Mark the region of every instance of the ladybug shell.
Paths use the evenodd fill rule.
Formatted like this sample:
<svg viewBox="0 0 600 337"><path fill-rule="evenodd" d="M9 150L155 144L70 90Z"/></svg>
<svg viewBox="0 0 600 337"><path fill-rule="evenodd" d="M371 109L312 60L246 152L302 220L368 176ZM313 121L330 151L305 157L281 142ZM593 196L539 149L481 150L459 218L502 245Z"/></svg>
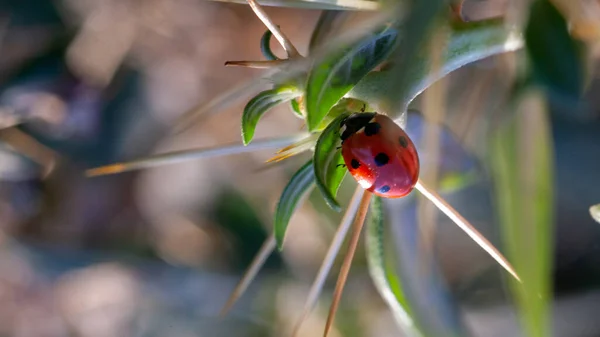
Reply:
<svg viewBox="0 0 600 337"><path fill-rule="evenodd" d="M387 198L400 198L410 193L418 180L419 172L419 160L415 146L405 131L386 115L375 114L373 118L363 127L343 140L342 147L342 155L348 169L351 174L363 188L379 196Z"/></svg>

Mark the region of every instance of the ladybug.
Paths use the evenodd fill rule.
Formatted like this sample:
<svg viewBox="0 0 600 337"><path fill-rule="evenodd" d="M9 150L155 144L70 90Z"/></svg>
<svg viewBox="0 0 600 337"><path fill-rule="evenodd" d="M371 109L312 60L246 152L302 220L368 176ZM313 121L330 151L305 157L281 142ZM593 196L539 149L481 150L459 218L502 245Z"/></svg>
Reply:
<svg viewBox="0 0 600 337"><path fill-rule="evenodd" d="M416 184L419 176L419 159L415 146L405 131L387 116L373 112L361 112L352 114L343 120L340 125L340 136L342 143L341 149L344 162L350 173L363 188L379 196L387 198L400 198L410 193Z"/></svg>

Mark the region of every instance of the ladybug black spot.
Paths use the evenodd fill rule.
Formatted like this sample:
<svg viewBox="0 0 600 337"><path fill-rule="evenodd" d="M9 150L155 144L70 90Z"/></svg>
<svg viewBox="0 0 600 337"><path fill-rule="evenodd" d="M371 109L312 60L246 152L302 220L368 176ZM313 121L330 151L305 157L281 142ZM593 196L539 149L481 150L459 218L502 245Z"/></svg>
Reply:
<svg viewBox="0 0 600 337"><path fill-rule="evenodd" d="M355 159L352 159L351 162L351 167L354 169L358 169L360 167L360 163Z"/></svg>
<svg viewBox="0 0 600 337"><path fill-rule="evenodd" d="M378 192L382 193L386 193L390 191L390 186L386 185L385 185L380 188L379 188Z"/></svg>
<svg viewBox="0 0 600 337"><path fill-rule="evenodd" d="M377 154L374 159L376 165L378 166L382 166L386 165L389 161L389 158L384 152Z"/></svg>
<svg viewBox="0 0 600 337"><path fill-rule="evenodd" d="M408 146L408 141L405 136L401 136L399 137L399 141L400 145L404 148L407 148Z"/></svg>
<svg viewBox="0 0 600 337"><path fill-rule="evenodd" d="M371 136L376 135L379 131L381 127L379 123L372 122L367 124L364 131L366 136Z"/></svg>

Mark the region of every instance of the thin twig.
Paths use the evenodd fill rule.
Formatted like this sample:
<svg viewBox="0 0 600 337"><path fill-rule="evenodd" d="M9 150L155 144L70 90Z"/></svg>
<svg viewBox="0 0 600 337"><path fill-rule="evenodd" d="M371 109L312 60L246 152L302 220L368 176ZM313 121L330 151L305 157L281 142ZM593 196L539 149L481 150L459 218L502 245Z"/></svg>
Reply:
<svg viewBox="0 0 600 337"><path fill-rule="evenodd" d="M349 229L353 219L357 212L364 190L359 185L355 191L343 217L326 254L309 292L302 314L298 320L292 334L292 337L296 337L302 325L302 324L314 307L322 290L325 280L331 269L342 245Z"/></svg>
<svg viewBox="0 0 600 337"><path fill-rule="evenodd" d="M226 61L224 65L227 66L234 66L250 68L259 69L270 69L278 67L286 63L286 60L269 60L267 61Z"/></svg>
<svg viewBox="0 0 600 337"><path fill-rule="evenodd" d="M248 3L256 15L263 23L272 33L286 52L289 58L293 58L301 56L293 44L285 35L280 29L277 25L275 25L259 3L255 0L248 0Z"/></svg>
<svg viewBox="0 0 600 337"><path fill-rule="evenodd" d="M268 258L275 249L276 245L275 235L272 232L268 238L267 238L254 258L252 262L244 274L242 278L236 286L220 312L220 317L224 317L229 312L232 307L246 290L251 282L256 276Z"/></svg>
<svg viewBox="0 0 600 337"><path fill-rule="evenodd" d="M372 195L370 191L365 191L361 200L358 211L354 220L353 227L353 231L349 246L340 271L334 292L332 302L328 316L323 336L327 337L333 323L341 297L350 269L353 258L357 248L361 233L369 207L369 205Z"/></svg>
<svg viewBox="0 0 600 337"><path fill-rule="evenodd" d="M425 186L420 179L416 184L415 188L426 197L441 211L453 221L458 226L472 239L517 280L521 282L520 278L512 266L504 256L457 211L451 206L440 196L435 192Z"/></svg>
<svg viewBox="0 0 600 337"><path fill-rule="evenodd" d="M114 174L135 170L160 166L182 162L197 159L222 156L250 152L267 149L277 148L291 144L299 140L303 136L297 136L264 139L255 141L245 147L243 144L236 143L228 145L221 145L213 147L172 152L151 156L141 159L128 162L118 163L91 169L86 171L86 176L96 176Z"/></svg>

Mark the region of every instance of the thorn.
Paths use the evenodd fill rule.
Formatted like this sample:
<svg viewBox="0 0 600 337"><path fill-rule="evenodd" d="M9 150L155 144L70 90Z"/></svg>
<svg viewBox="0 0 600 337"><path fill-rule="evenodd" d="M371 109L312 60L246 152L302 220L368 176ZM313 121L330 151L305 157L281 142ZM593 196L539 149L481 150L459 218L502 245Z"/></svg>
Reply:
<svg viewBox="0 0 600 337"><path fill-rule="evenodd" d="M521 282L520 278L508 260L479 232L457 211L451 206L440 196L435 192L424 185L422 181L419 179L416 184L415 188L434 204L441 211L447 216L473 240L518 281Z"/></svg>
<svg viewBox="0 0 600 337"><path fill-rule="evenodd" d="M279 28L277 25L275 25L259 3L255 0L248 0L248 3L256 15L263 23L272 33L286 52L289 58L293 58L301 56L295 47L292 43Z"/></svg>
<svg viewBox="0 0 600 337"><path fill-rule="evenodd" d="M47 178L54 170L61 157L56 152L39 142L34 138L15 127L10 127L0 130L0 138L8 145L20 153L43 167L42 178Z"/></svg>
<svg viewBox="0 0 600 337"><path fill-rule="evenodd" d="M369 207L369 205L372 195L370 191L365 191L361 200L358 211L355 217L353 225L353 231L345 258L339 274L334 293L323 336L327 337L333 323L346 281L351 267L351 263L357 248L361 233Z"/></svg>
<svg viewBox="0 0 600 337"><path fill-rule="evenodd" d="M297 142L299 137L269 138L255 141L248 145L236 143L220 145L213 147L176 151L158 154L127 162L118 163L90 169L85 172L88 177L120 173L128 171L151 168L199 159L238 154L267 149L277 148Z"/></svg>
<svg viewBox="0 0 600 337"><path fill-rule="evenodd" d="M255 256L252 262L237 285L235 287L227 301L221 310L219 315L222 319L226 315L237 301L244 293L251 282L256 276L267 259L275 249L276 245L276 241L273 233L265 240L258 253Z"/></svg>
<svg viewBox="0 0 600 337"><path fill-rule="evenodd" d="M270 60L268 61L226 61L224 65L227 66L234 66L250 68L259 69L269 69L281 66L287 61L285 60Z"/></svg>
<svg viewBox="0 0 600 337"><path fill-rule="evenodd" d="M364 190L358 185L347 207L339 226L336 231L326 254L309 292L302 314L298 320L291 336L296 337L304 321L314 307L317 301L327 277L334 263L354 218L357 211L364 192Z"/></svg>

